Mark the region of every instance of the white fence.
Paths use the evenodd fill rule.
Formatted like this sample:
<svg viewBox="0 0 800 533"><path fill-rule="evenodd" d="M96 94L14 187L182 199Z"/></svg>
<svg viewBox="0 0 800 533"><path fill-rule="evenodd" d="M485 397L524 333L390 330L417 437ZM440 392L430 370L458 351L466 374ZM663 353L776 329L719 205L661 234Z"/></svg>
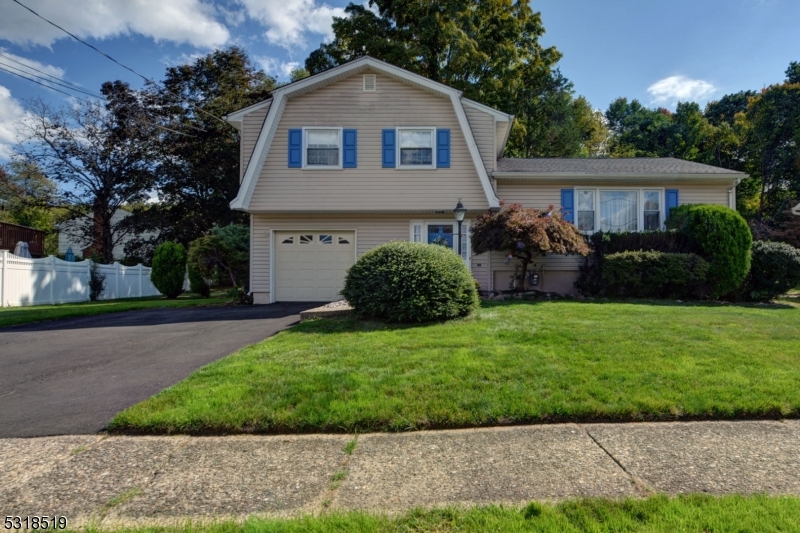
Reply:
<svg viewBox="0 0 800 533"><path fill-rule="evenodd" d="M63 261L53 256L40 259L30 259L17 256L6 251L0 251L0 305L7 307L89 301L89 277L90 261L72 262ZM109 265L98 265L100 273L106 276L105 289L100 296L100 300L161 295L150 280L151 268L140 265L128 267L116 263Z"/></svg>

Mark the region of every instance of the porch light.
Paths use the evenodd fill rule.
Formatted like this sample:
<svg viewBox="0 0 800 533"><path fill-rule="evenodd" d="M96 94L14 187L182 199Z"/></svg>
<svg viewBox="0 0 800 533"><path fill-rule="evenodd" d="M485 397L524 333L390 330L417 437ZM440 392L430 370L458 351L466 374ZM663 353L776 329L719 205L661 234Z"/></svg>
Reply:
<svg viewBox="0 0 800 533"><path fill-rule="evenodd" d="M457 252L459 256L463 259L462 248L462 223L465 217L467 209L463 205L459 197L457 205L453 211L455 218L458 223L458 245Z"/></svg>

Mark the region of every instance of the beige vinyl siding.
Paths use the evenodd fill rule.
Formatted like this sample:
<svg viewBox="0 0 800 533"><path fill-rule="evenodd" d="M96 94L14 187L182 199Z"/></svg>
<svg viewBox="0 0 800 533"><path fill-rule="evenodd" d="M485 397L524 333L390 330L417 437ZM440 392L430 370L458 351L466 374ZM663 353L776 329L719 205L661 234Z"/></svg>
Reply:
<svg viewBox="0 0 800 533"><path fill-rule="evenodd" d="M288 100L249 206L249 211L372 211L381 210L414 211L451 210L459 197L471 209L487 209L488 203L451 101L380 74L376 74L377 91L363 92L363 72L309 93ZM354 128L358 131L358 168L337 170L308 170L287 168L288 129L314 126ZM398 170L382 168L382 130L399 126L449 128L451 132L451 167L447 169Z"/></svg>
<svg viewBox="0 0 800 533"><path fill-rule="evenodd" d="M489 254L485 253L486 254L474 255L471 258L471 271L473 276L480 285L480 290L489 290Z"/></svg>
<svg viewBox="0 0 800 533"><path fill-rule="evenodd" d="M512 126L512 122L497 121L495 125L495 154L496 158L503 157L504 148L503 144L506 138L507 130Z"/></svg>
<svg viewBox="0 0 800 533"><path fill-rule="evenodd" d="M465 104L464 109L487 173L493 172L496 168L495 140L494 138L495 132L494 117L487 113L469 106Z"/></svg>
<svg viewBox="0 0 800 533"><path fill-rule="evenodd" d="M253 111L245 115L242 120L241 143L240 141L241 150L240 183L248 165L263 124L271 104L267 104L265 107Z"/></svg>
<svg viewBox="0 0 800 533"><path fill-rule="evenodd" d="M728 206L728 201L729 197L728 193L729 185L717 186L690 186L677 184L679 185L665 185L665 189L678 189L679 205L692 204L718 204Z"/></svg>
<svg viewBox="0 0 800 533"><path fill-rule="evenodd" d="M500 182L497 186L497 195L500 200L504 200L507 204L516 203L520 203L525 207L531 207L539 209L545 209L552 205L556 207L560 207L561 201L561 188L570 188L571 186L565 186L549 184L517 183L519 182L507 183Z"/></svg>

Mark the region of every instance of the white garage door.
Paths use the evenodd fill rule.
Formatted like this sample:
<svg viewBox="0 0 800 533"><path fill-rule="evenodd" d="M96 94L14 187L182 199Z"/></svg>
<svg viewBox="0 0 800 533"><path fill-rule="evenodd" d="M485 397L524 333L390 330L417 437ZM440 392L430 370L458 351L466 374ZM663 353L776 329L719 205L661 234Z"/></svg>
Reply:
<svg viewBox="0 0 800 533"><path fill-rule="evenodd" d="M275 232L275 300L279 302L284 301L335 301L342 298L339 293L343 287L346 270L353 265L355 258L355 232L339 231L298 231L288 232Z"/></svg>

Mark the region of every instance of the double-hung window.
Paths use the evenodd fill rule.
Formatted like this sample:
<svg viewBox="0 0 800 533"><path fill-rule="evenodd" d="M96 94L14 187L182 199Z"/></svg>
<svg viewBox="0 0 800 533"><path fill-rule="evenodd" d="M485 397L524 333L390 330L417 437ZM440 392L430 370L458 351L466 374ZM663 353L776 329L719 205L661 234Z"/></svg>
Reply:
<svg viewBox="0 0 800 533"><path fill-rule="evenodd" d="M575 190L577 209L577 225L580 230L589 233L596 231L612 232L635 231L654 231L661 230L664 218L664 192L660 189L634 189L630 188L610 189L601 188L593 189L580 188Z"/></svg>
<svg viewBox="0 0 800 533"><path fill-rule="evenodd" d="M341 159L341 130L337 128L310 128L304 130L304 140L305 144L304 151L304 167L309 168L341 168L342 164Z"/></svg>
<svg viewBox="0 0 800 533"><path fill-rule="evenodd" d="M435 139L435 128L399 128L398 131L400 155L399 168L415 168L434 167Z"/></svg>

